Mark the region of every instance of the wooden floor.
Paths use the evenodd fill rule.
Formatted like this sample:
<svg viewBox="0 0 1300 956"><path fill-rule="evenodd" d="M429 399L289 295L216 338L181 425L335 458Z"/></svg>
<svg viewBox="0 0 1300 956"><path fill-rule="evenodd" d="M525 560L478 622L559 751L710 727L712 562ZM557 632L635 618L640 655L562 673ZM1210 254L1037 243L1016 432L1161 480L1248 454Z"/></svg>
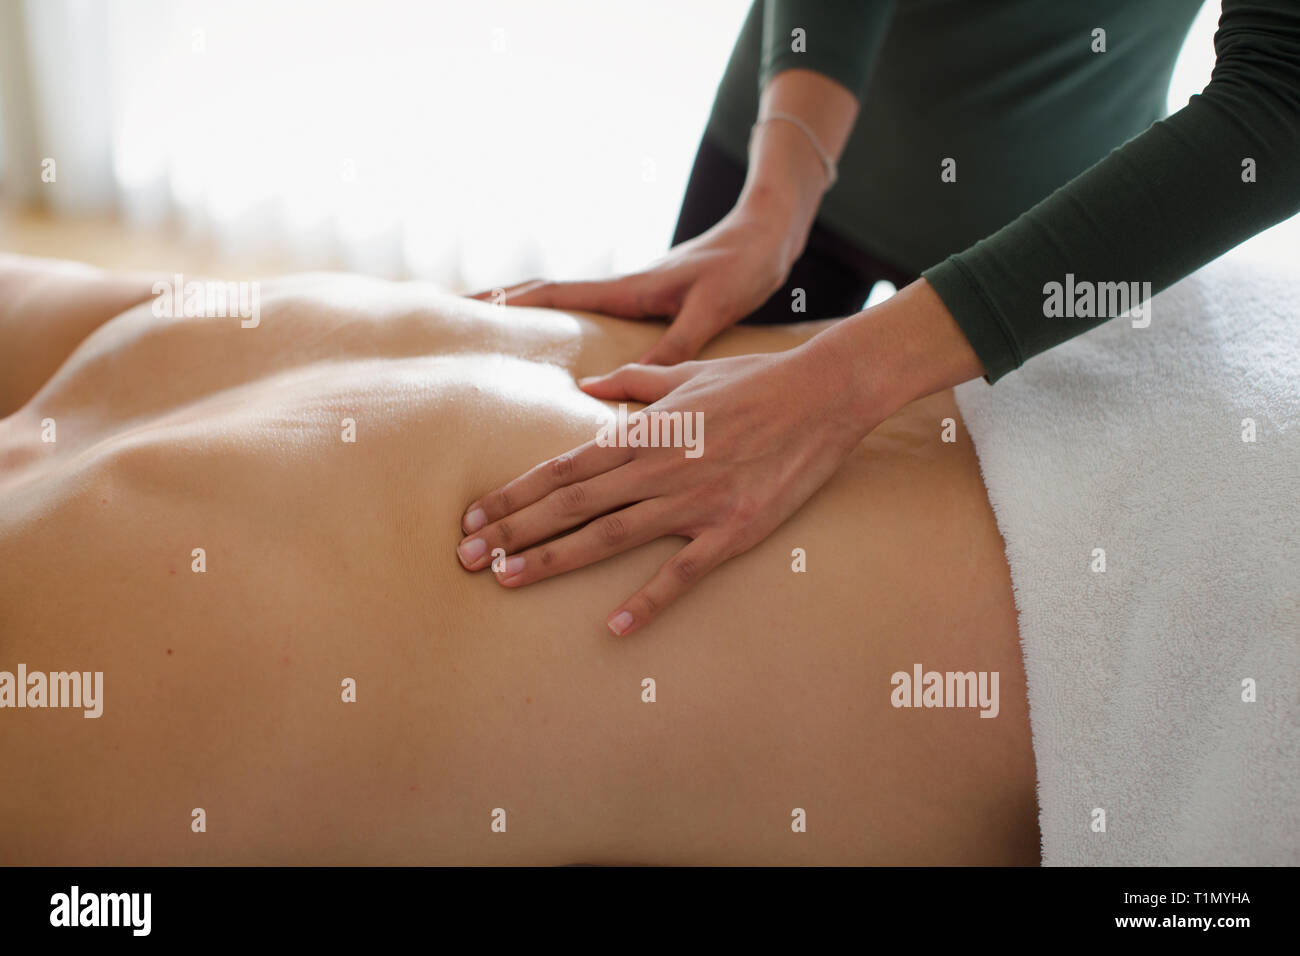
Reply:
<svg viewBox="0 0 1300 956"><path fill-rule="evenodd" d="M116 270L153 270L215 276L223 278L260 278L309 269L342 268L335 263L306 263L289 257L265 254L241 255L238 250L220 249L213 242L185 236L177 227L138 227L109 216L73 219L56 217L38 209L12 209L0 205L0 250L28 255L81 261Z"/></svg>

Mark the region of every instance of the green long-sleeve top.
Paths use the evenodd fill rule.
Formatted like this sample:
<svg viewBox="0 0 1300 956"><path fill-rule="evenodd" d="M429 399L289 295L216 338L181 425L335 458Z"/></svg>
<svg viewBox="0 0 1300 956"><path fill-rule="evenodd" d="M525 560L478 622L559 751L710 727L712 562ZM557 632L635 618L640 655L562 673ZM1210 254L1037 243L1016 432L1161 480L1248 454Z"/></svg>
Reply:
<svg viewBox="0 0 1300 956"><path fill-rule="evenodd" d="M994 381L1035 355L1111 317L1076 314L1089 309L1045 307L1052 282L1065 289L1107 283L1148 283L1152 295L1261 230L1300 211L1300 0L1222 0L1212 82L1178 111L1162 120L1170 75L1199 0L755 0L729 63L709 120L708 137L742 162L760 91L773 74L792 68L814 69L844 85L859 99L860 113L840 163L840 179L823 199L820 221L889 263L925 277L947 305Z"/></svg>

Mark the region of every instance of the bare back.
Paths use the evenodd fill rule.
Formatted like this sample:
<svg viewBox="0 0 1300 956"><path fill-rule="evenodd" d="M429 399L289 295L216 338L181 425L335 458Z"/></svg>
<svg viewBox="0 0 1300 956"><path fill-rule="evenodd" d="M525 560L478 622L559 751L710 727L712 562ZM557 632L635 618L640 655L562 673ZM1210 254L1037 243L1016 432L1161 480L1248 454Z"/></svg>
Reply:
<svg viewBox="0 0 1300 956"><path fill-rule="evenodd" d="M606 863L990 863L1037 862L1033 765L1015 615L1002 547L967 435L941 442L942 419L961 420L949 392L912 404L875 430L824 489L762 545L722 566L645 632L620 641L603 628L604 616L682 543L670 539L518 592L462 570L454 557L463 505L535 463L590 439L610 409L578 391L572 378L608 370L648 347L656 328L594 317L500 308L441 295L424 285L318 275L263 283L260 326L242 329L237 318L157 319L146 302L99 327L21 410L0 421L0 669L103 671L103 717L45 709L0 710L0 763L17 781L0 789L0 861L18 863ZM892 673L924 669L1000 672L1000 713L892 707ZM812 332L781 328L730 332L705 357L789 348ZM42 443L43 421L54 420L58 440ZM193 809L203 808L207 832L193 832ZM806 833L791 828L796 808L807 815ZM794 549L806 554L806 572L792 570Z"/></svg>

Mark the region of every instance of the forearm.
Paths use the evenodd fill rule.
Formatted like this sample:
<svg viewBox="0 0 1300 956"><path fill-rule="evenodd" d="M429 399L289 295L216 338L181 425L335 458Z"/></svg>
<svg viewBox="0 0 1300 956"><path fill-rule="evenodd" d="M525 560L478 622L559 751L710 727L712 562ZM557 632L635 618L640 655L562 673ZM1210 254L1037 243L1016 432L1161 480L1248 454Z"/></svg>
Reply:
<svg viewBox="0 0 1300 956"><path fill-rule="evenodd" d="M771 219L786 239L784 254L788 268L801 253L825 191L829 185L821 157L805 132L789 122L760 122L776 112L798 117L809 128L833 163L841 156L856 119L858 106L855 97L839 83L811 70L791 69L776 75L765 87L760 102L759 125L751 142L748 174L737 206Z"/></svg>
<svg viewBox="0 0 1300 956"><path fill-rule="evenodd" d="M760 90L759 121L777 112L796 117L809 129L828 158L837 163L856 122L858 107L894 11L894 0L763 0L762 57L758 80ZM784 239L782 253L787 269L801 255L824 192L831 186L821 157L804 131L794 124L779 121L762 123L751 141L748 176L738 207L777 227Z"/></svg>
<svg viewBox="0 0 1300 956"><path fill-rule="evenodd" d="M1300 209L1300 5L1279 0L1225 0L1216 43L1218 56L1211 84L1185 107L1122 146L999 231L923 273L952 311L982 358L991 382L1022 364L1025 360L1124 312L1253 235ZM1098 288L1097 301L1049 309L1045 301L1051 284L1064 288L1070 275L1084 289ZM1101 285L1124 292L1101 299Z"/></svg>

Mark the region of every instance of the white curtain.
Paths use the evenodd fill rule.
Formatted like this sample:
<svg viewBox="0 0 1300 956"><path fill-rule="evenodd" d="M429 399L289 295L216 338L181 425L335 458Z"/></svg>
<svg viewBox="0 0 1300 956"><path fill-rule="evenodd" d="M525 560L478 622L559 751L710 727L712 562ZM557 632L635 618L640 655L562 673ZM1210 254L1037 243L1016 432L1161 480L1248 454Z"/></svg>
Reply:
<svg viewBox="0 0 1300 956"><path fill-rule="evenodd" d="M292 251L304 267L330 265L387 275L421 275L455 287L486 287L534 275L575 276L636 268L666 249L699 135L749 0L654 0L650 3L591 0L402 1L383 0L18 0L3 26L22 31L21 43L7 43L26 64L9 64L0 78L30 102L23 152L10 148L8 178L41 188L35 165L53 159L58 180L41 194L60 215L114 209L140 224L177 219L187 231L248 252L261 246Z"/></svg>

